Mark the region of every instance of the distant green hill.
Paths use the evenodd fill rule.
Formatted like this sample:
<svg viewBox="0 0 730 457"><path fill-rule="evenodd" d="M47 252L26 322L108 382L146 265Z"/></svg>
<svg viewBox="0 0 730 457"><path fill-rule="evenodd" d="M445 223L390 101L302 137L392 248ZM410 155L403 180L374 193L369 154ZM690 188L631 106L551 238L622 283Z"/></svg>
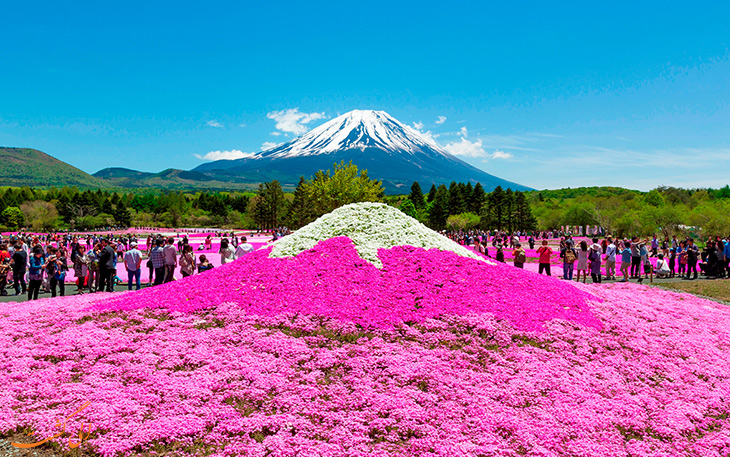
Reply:
<svg viewBox="0 0 730 457"><path fill-rule="evenodd" d="M0 147L0 184L7 186L28 186L38 188L45 188L68 185L83 188L103 188L108 187L107 183L66 163L38 150L25 148Z"/></svg>
<svg viewBox="0 0 730 457"><path fill-rule="evenodd" d="M246 183L218 180L213 177L198 172L175 169L167 169L158 173L145 172L124 168L113 167L115 168L106 168L94 173L94 177L104 180L109 186L128 189L139 188L161 188L173 190L251 190L256 188L256 183Z"/></svg>

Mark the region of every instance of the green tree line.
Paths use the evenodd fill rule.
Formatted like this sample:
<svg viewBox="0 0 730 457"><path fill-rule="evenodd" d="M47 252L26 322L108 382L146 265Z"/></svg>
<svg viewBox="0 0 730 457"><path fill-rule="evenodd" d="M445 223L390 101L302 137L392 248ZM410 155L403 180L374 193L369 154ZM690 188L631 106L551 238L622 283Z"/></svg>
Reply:
<svg viewBox="0 0 730 457"><path fill-rule="evenodd" d="M674 187L662 186L647 192L643 192L625 189L601 187L536 191L527 194L539 227L543 229L555 229L565 225L576 226L594 225L601 226L609 233L621 236L646 236L655 234L665 236L694 234L698 236L719 235L727 235L730 230L730 186L717 189L685 189Z"/></svg>

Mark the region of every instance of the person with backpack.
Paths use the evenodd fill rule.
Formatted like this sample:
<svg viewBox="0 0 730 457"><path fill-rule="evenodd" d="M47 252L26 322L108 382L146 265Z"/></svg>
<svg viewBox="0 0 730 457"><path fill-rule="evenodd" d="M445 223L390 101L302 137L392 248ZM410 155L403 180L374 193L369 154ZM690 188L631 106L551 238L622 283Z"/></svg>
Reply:
<svg viewBox="0 0 730 457"><path fill-rule="evenodd" d="M577 255L578 259L577 268L577 280L579 283L582 271L585 284L587 276L589 270L588 263L588 245L586 241L582 240L579 244L579 249L577 249Z"/></svg>
<svg viewBox="0 0 730 457"><path fill-rule="evenodd" d="M513 263L515 267L520 268L524 268L524 264L526 260L526 254L524 248L521 247L521 243L517 242L515 245L515 248L513 252L514 259Z"/></svg>
<svg viewBox="0 0 730 457"><path fill-rule="evenodd" d="M590 262L590 269L593 283L601 283L602 276L601 273L601 247L597 242L592 245L589 253L588 258Z"/></svg>
<svg viewBox="0 0 730 457"><path fill-rule="evenodd" d="M564 243L564 247L561 249L560 256L563 260L563 280L572 280L574 271L574 267L577 255L571 244Z"/></svg>

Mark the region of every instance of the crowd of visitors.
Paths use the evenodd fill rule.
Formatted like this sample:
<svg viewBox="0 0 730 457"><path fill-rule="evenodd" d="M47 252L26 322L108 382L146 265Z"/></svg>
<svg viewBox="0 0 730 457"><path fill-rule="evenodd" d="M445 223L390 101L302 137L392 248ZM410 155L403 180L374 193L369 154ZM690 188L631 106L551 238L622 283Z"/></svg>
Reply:
<svg viewBox="0 0 730 457"><path fill-rule="evenodd" d="M157 285L174 280L177 269L183 277L211 270L214 266L205 254L196 255L186 235L182 236L176 244L174 237L148 236L145 251L139 249L139 242L136 236L87 234L81 236L66 234L31 235L21 233L4 239L0 234L0 295L8 295L8 288L14 289L15 295L27 294L29 300L37 300L41 289L50 292L52 297L66 295L66 275L73 268L77 293L96 292L113 292L115 286L123 282L118 273L120 262L126 271L128 290L141 288L142 264L149 269L149 285ZM239 237L230 232L230 240L226 237L221 239L219 252L222 264L228 263L253 251L253 247L244 236ZM212 249L212 238L209 234L198 250Z"/></svg>
<svg viewBox="0 0 730 457"><path fill-rule="evenodd" d="M561 238L557 248L563 269L562 279L587 281L589 274L593 283L599 283L603 280L616 280L619 271L622 283L634 279L640 282L652 275L658 278L671 278L678 277L689 280L697 279L700 272L708 279L730 277L730 237L709 237L701 251L691 236L680 240L677 236L661 238L655 235L651 238L614 239L611 235L576 241L570 232L554 231L530 232L526 233L514 232L469 230L465 231L443 231L445 236L463 245L474 246L475 251L504 263L504 249L512 249L514 267L523 268L527 258L522 242L526 242L531 250L539 243L536 253L538 257L538 273L551 275L551 257L553 250L547 241L557 235Z"/></svg>

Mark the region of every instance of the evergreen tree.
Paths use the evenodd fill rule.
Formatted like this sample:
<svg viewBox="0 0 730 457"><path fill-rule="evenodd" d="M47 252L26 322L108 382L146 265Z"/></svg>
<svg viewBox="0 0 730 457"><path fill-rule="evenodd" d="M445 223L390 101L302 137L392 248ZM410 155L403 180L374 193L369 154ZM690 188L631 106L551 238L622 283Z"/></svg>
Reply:
<svg viewBox="0 0 730 457"><path fill-rule="evenodd" d="M514 203L514 192L509 188L504 192L503 207L503 213L505 217L504 225L506 230L510 233L515 232Z"/></svg>
<svg viewBox="0 0 730 457"><path fill-rule="evenodd" d="M527 199L524 193L520 192L516 192L515 195L514 209L515 223L515 229L524 232L536 229L537 222L532 213Z"/></svg>
<svg viewBox="0 0 730 457"><path fill-rule="evenodd" d="M415 208L419 210L424 208L426 204L421 188L418 182L415 180L411 187L411 191L408 198L412 203L415 207Z"/></svg>
<svg viewBox="0 0 730 457"><path fill-rule="evenodd" d="M256 205L254 211L254 220L261 228L268 229L272 229L282 225L283 220L286 213L286 199L281 186L277 179L259 185Z"/></svg>
<svg viewBox="0 0 730 457"><path fill-rule="evenodd" d="M429 210L428 221L430 227L435 230L442 230L445 228L447 219L449 215L449 191L444 185L440 185L437 190Z"/></svg>
<svg viewBox="0 0 730 457"><path fill-rule="evenodd" d="M472 195L469 204L469 211L475 214L480 214L482 208L486 202L486 194L481 184L477 182L472 191Z"/></svg>
<svg viewBox="0 0 730 457"><path fill-rule="evenodd" d="M435 184L432 184L432 185L427 196L427 202L433 202L436 194L437 192L437 188Z"/></svg>
<svg viewBox="0 0 730 457"><path fill-rule="evenodd" d="M288 227L295 229L299 228L313 221L316 217L314 206L306 191L306 181L304 177L300 177L299 182L294 192L293 198L286 218Z"/></svg>
<svg viewBox="0 0 730 457"><path fill-rule="evenodd" d="M473 191L473 187L470 181L462 189L462 197L464 202L463 211L470 212L474 196Z"/></svg>
<svg viewBox="0 0 730 457"><path fill-rule="evenodd" d="M487 197L487 202L482 213L482 224L485 228L501 230L505 228L506 217L504 205L505 193L501 186L497 186Z"/></svg>
<svg viewBox="0 0 730 457"><path fill-rule="evenodd" d="M459 185L455 182L453 180L449 187L448 192L448 214L451 215L459 214L464 212L464 201L462 196L462 192Z"/></svg>
<svg viewBox="0 0 730 457"><path fill-rule="evenodd" d="M113 210L112 204L110 200L109 199L105 199L102 204L101 209L101 213L112 215L114 211Z"/></svg>
<svg viewBox="0 0 730 457"><path fill-rule="evenodd" d="M114 210L113 216L118 226L129 227L131 224L131 214L122 200L118 198L118 202Z"/></svg>

